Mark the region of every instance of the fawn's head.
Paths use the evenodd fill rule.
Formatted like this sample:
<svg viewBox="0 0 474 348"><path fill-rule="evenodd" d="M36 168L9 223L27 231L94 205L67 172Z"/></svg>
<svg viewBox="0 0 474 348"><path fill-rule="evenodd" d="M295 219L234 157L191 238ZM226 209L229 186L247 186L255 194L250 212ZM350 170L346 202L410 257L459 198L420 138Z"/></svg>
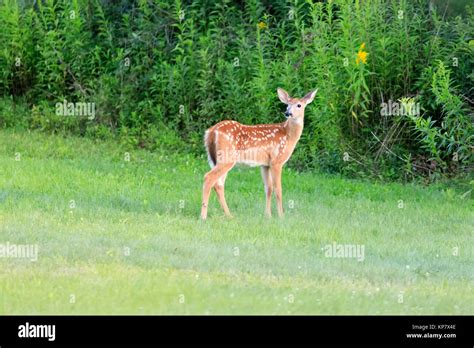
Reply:
<svg viewBox="0 0 474 348"><path fill-rule="evenodd" d="M277 89L278 96L281 102L287 104L287 109L284 116L290 119L300 120L304 117L304 113L305 107L313 101L316 94L317 93L317 89L309 93L302 98L294 98L290 97L288 93L281 88Z"/></svg>

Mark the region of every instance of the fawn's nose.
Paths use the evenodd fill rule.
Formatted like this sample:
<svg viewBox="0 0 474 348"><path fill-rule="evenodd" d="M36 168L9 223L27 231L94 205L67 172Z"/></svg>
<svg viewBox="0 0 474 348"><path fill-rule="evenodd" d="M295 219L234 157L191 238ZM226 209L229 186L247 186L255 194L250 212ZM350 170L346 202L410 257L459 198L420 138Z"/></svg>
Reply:
<svg viewBox="0 0 474 348"><path fill-rule="evenodd" d="M290 117L292 115L291 111L288 110L284 113L286 117Z"/></svg>

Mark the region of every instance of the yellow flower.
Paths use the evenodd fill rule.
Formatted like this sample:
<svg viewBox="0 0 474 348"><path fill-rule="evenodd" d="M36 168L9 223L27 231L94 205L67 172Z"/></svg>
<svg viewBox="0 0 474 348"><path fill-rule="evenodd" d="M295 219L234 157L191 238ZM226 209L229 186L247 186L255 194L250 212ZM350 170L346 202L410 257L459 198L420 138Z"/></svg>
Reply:
<svg viewBox="0 0 474 348"><path fill-rule="evenodd" d="M356 61L357 66L361 61L364 65L365 64L367 63L367 59L368 53L364 51L365 47L365 43L362 43L357 54Z"/></svg>
<svg viewBox="0 0 474 348"><path fill-rule="evenodd" d="M367 62L367 57L368 53L364 51L360 51L357 53L356 64L359 64L361 62L364 64L368 63Z"/></svg>
<svg viewBox="0 0 474 348"><path fill-rule="evenodd" d="M266 28L267 26L265 22L259 22L258 24L258 28L261 29L261 30Z"/></svg>

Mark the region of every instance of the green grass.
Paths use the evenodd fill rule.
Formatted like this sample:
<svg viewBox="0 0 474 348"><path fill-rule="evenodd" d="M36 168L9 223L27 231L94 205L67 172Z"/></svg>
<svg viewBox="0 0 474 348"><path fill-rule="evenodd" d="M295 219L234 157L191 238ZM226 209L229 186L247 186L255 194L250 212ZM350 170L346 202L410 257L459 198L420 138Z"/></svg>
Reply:
<svg viewBox="0 0 474 348"><path fill-rule="evenodd" d="M236 218L229 220L224 218L214 194L211 199L209 220L204 223L199 221L202 176L208 169L205 159L196 159L190 156L130 150L118 144L24 132L0 131L0 243L38 244L38 262L17 258L0 258L0 314L7 314L227 314L474 314L473 291L473 209L470 197L451 189L395 184L377 184L318 174L299 174L285 169L283 181L286 215L284 219L264 218L264 193L258 169L234 169L228 177L226 191L229 207ZM364 245L366 258L361 262L353 258L327 258L321 248L331 243ZM130 162L124 161L126 151L130 152ZM15 160L15 153L20 153L20 161ZM452 255L457 246L460 255ZM291 199L295 208L288 208Z"/></svg>

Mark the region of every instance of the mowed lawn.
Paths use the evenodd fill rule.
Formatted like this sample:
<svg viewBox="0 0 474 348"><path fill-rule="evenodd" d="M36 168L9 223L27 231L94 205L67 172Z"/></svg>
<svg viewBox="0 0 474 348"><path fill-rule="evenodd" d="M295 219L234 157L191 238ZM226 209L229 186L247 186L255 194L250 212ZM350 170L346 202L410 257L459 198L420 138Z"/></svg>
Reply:
<svg viewBox="0 0 474 348"><path fill-rule="evenodd" d="M228 176L226 189L227 201L235 218L225 219L213 192L208 221L201 223L199 217L202 178L208 167L206 160L190 156L128 149L115 143L3 130L0 134L0 244L37 244L38 261L7 257L0 258L0 314L474 314L474 231L472 198L460 190L397 184L379 184L320 174L301 174L284 169L283 188L286 215L283 219L263 217L264 196L259 169L234 169ZM364 246L364 259L327 257L325 247L333 243Z"/></svg>

